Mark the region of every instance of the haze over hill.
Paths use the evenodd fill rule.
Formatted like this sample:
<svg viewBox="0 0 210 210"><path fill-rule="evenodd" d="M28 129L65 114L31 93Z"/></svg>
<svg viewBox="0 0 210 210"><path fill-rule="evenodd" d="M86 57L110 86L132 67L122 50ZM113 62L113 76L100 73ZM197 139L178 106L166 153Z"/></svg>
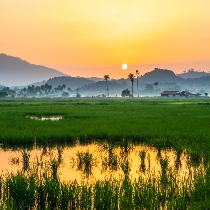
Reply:
<svg viewBox="0 0 210 210"><path fill-rule="evenodd" d="M139 78L140 81L144 83L152 83L157 82L161 83L166 82L182 82L184 79L180 77L176 76L174 72L170 70L164 69L155 68L155 69L150 72L145 73L142 77Z"/></svg>
<svg viewBox="0 0 210 210"><path fill-rule="evenodd" d="M210 73L209 73L202 71L195 71L194 69L189 69L188 71L184 71L182 74L178 74L176 75L186 79L190 78L188 79L192 78L190 79L195 78L200 78L206 76L210 76Z"/></svg>
<svg viewBox="0 0 210 210"><path fill-rule="evenodd" d="M145 73L144 75L138 78L139 82L139 85L144 87L147 84L153 84L156 82L160 83L158 84L171 83L175 83L178 85L183 86L183 88L188 89L192 86L196 86L207 85L210 78L210 76L206 76L198 78L191 78L185 79L176 75L173 71L165 69L156 68L150 72ZM68 87L69 87L73 90L77 88L81 88L81 91L85 91L85 89L88 91L99 90L99 84L103 86L104 86L105 82L102 77L100 78L92 77L92 81L91 78L62 76L63 77L56 77L49 79L49 80L45 82L55 87L59 85L63 85L64 84ZM121 88L120 85L116 86L115 83L111 83L111 81L114 82L114 81L118 84L123 84L123 87L127 87L131 86L131 81L126 78L123 78L119 79L111 79L109 82L112 87L113 85L112 89L117 89ZM135 76L134 85L136 82L136 78ZM208 73L205 74L208 75Z"/></svg>
<svg viewBox="0 0 210 210"><path fill-rule="evenodd" d="M31 64L28 62L20 59L20 58L9 56L4 54L0 54L0 84L6 86L16 86L27 85L33 83L38 82L52 78L58 76L65 76L65 74L54 69L38 65Z"/></svg>
<svg viewBox="0 0 210 210"><path fill-rule="evenodd" d="M84 94L88 96L92 95L90 94L92 93L96 95L100 95L104 94L105 96L109 91L109 95L115 96L117 95L121 95L122 90L123 90L129 87L126 83L119 84L118 82L114 81L107 81L107 83L104 81L98 81L98 82L90 84L85 85L81 87L79 91ZM107 91L107 87L108 85L108 89Z"/></svg>
<svg viewBox="0 0 210 210"><path fill-rule="evenodd" d="M6 54L0 54L0 85L9 86L22 86L31 85L38 86L43 85L45 82L54 87L65 84L68 87L74 92L78 87L82 93L86 93L90 92L96 94L99 92L106 93L106 87L104 79L102 74L100 79L94 76L90 78L78 77L71 77L64 74L56 70L42 66L38 65L34 65L15 57L4 55ZM198 71L191 70L187 71L183 74L177 75L171 70L155 68L154 70L150 71L139 77L139 87L140 91L144 91L146 85L148 84L152 85L158 81L160 90L171 89L190 90L193 92L197 92L203 89L207 91L210 90L209 86L210 82L210 78L209 73ZM127 88L131 89L131 82L126 78L122 78L120 79L111 79L108 83L110 94L114 95L118 94L118 96L123 89ZM127 73L132 73L135 75L135 70L129 69L128 68ZM135 76L134 84L134 92L136 88L136 78ZM110 78L113 76L109 74ZM190 78L191 75L194 78ZM189 79L182 78L184 77Z"/></svg>
<svg viewBox="0 0 210 210"><path fill-rule="evenodd" d="M48 80L47 83L48 84L54 87L58 87L56 86L65 84L68 88L69 86L73 91L73 89L80 88L82 86L89 84L95 83L96 82L82 77L71 77L63 76L61 77L55 77Z"/></svg>

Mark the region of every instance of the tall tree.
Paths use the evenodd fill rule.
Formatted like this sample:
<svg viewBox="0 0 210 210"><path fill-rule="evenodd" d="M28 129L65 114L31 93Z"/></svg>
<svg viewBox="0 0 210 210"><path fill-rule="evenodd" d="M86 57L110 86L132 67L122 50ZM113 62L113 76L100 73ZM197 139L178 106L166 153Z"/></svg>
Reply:
<svg viewBox="0 0 210 210"><path fill-rule="evenodd" d="M77 91L76 96L78 98L82 97L81 96L79 92L79 88L77 88L76 91Z"/></svg>
<svg viewBox="0 0 210 210"><path fill-rule="evenodd" d="M134 74L130 73L128 76L128 80L130 80L132 84L132 99L133 97L133 88L134 78L135 78Z"/></svg>
<svg viewBox="0 0 210 210"><path fill-rule="evenodd" d="M139 72L140 71L136 70L137 83L137 89L138 96L139 98L139 93L138 84L138 80Z"/></svg>
<svg viewBox="0 0 210 210"><path fill-rule="evenodd" d="M129 89L128 91L128 87L127 89L123 90L121 95L123 96L121 97L129 96L130 98L131 95Z"/></svg>
<svg viewBox="0 0 210 210"><path fill-rule="evenodd" d="M107 88L108 98L109 96L108 84L107 81L111 79L110 78L109 75L104 75L104 79L106 82Z"/></svg>
<svg viewBox="0 0 210 210"><path fill-rule="evenodd" d="M156 94L157 97L157 87L159 83L157 82L154 83Z"/></svg>

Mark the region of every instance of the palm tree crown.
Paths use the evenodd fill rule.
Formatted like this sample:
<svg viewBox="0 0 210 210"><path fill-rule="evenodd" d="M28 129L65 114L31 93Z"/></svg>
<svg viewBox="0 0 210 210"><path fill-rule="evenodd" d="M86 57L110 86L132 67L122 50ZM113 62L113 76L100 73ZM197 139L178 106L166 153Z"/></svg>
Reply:
<svg viewBox="0 0 210 210"><path fill-rule="evenodd" d="M138 83L139 72L140 71L136 70L137 83L137 90L138 96L139 98L139 94Z"/></svg>
<svg viewBox="0 0 210 210"><path fill-rule="evenodd" d="M134 78L135 78L134 74L130 73L128 76L128 79L133 83L134 82Z"/></svg>
<svg viewBox="0 0 210 210"><path fill-rule="evenodd" d="M134 74L130 73L128 76L128 79L131 81L132 85L132 99L133 97L133 86L134 78L135 78Z"/></svg>
<svg viewBox="0 0 210 210"><path fill-rule="evenodd" d="M109 97L109 93L107 81L110 80L110 79L109 75L104 75L104 80L106 81L107 87L107 91Z"/></svg>
<svg viewBox="0 0 210 210"><path fill-rule="evenodd" d="M104 75L104 80L106 81L110 79L109 75Z"/></svg>
<svg viewBox="0 0 210 210"><path fill-rule="evenodd" d="M157 95L157 85L160 85L158 84L160 83L156 82L154 83L155 87L156 97Z"/></svg>

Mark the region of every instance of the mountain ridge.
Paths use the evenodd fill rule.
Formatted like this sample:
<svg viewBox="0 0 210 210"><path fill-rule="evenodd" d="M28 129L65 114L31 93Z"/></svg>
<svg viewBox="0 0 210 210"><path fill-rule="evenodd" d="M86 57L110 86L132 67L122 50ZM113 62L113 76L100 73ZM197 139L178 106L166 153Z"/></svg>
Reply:
<svg viewBox="0 0 210 210"><path fill-rule="evenodd" d="M183 73L179 74L176 75L185 79L189 79L200 78L206 76L210 76L210 73L209 73L202 71L196 71L192 68L187 71L185 70Z"/></svg>
<svg viewBox="0 0 210 210"><path fill-rule="evenodd" d="M80 77L63 76L61 77L55 77L50 79L46 82L47 84L52 86L55 87L59 85L63 85L64 83L68 88L69 86L72 90L78 88L79 88L85 85L95 83L95 81L87 79L88 78Z"/></svg>
<svg viewBox="0 0 210 210"><path fill-rule="evenodd" d="M36 85L40 85L46 83L56 86L65 84L72 89L80 88L84 90L83 85L87 88L94 89L94 88L99 89L98 85L104 83L96 83L100 81L104 81L103 78L95 77L94 76L85 78L86 77L72 77L56 70L44 66L32 64L19 58L11 56L4 54L0 54L0 84L3 86L24 86L32 84ZM145 84L153 84L157 81L159 84L170 83L175 83L181 86L185 89L189 89L193 86L201 86L210 84L210 75L209 73L198 71L200 72L195 71L192 69L185 71L184 75L198 75L194 78L183 78L183 74L176 74L171 70L166 69L154 68L154 70L147 72L143 75L138 78L140 86L145 86ZM114 83L110 83L111 86L118 88L126 87L126 85L131 88L131 82L126 78L122 78L120 79L112 79L109 81L115 81L119 84L118 86ZM136 76L133 84L136 86ZM200 74L202 77L196 77ZM129 69L128 72L129 75Z"/></svg>
<svg viewBox="0 0 210 210"><path fill-rule="evenodd" d="M150 72L145 73L144 75L139 78L140 82L148 83L152 83L159 82L159 83L166 82L180 82L184 81L184 79L175 75L175 74L172 70L156 68Z"/></svg>
<svg viewBox="0 0 210 210"><path fill-rule="evenodd" d="M10 56L2 53L0 55L0 76L1 74L0 80L0 84L6 86L20 86L27 85L31 83L34 83L38 81L48 80L49 79L56 76L66 76L66 74L54 69L39 65L32 64L28 62L17 57Z"/></svg>

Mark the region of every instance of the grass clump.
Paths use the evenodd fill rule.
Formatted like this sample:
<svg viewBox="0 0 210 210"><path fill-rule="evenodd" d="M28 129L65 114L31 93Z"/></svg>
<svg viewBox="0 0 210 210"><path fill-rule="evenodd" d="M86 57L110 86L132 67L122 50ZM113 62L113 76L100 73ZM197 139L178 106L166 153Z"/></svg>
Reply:
<svg viewBox="0 0 210 210"><path fill-rule="evenodd" d="M87 152L78 152L77 155L77 166L78 170L82 171L82 172L88 176L91 175L92 171L92 167L94 163L93 153L92 155L89 151L85 151Z"/></svg>

